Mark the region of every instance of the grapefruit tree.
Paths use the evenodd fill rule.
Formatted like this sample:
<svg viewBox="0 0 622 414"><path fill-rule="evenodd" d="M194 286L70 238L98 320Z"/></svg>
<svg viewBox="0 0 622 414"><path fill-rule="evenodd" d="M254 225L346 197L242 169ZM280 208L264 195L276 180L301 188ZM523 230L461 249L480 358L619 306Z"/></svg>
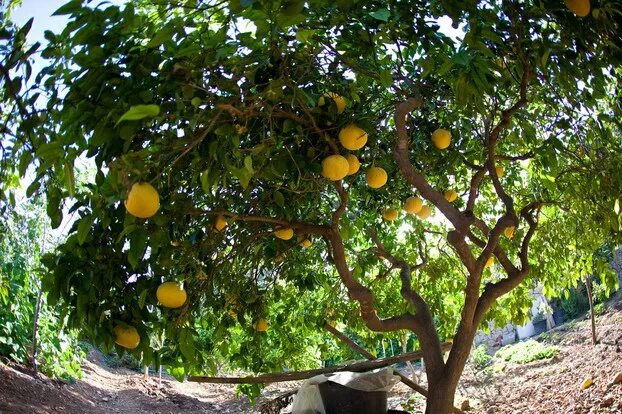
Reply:
<svg viewBox="0 0 622 414"><path fill-rule="evenodd" d="M530 307L529 289L541 282L551 296L578 280L581 272L559 273L580 260L587 272L593 269L592 261L582 258L619 231L620 145L620 55L619 1L569 3L438 1L173 1L134 1L122 7L72 0L56 12L70 17L62 33L45 32L49 43L40 53L50 63L32 80L24 33L8 37L2 69L5 127L2 177L35 175L27 193L46 193L48 214L56 227L67 213L77 218L66 242L46 258L48 303L62 305L71 324L97 343L134 349L146 362L167 363L176 375L209 371L220 358L257 373L299 366L329 351L317 329L324 320L344 322L364 338L368 332L415 335L424 357L429 387L427 413L448 413L477 328L492 320L524 322ZM79 159L91 159L96 173L84 191L75 191L74 164ZM442 33L438 19L450 17L458 31L457 39ZM454 340L447 361L443 358L441 342ZM11 191L3 186L2 199L11 201Z"/></svg>

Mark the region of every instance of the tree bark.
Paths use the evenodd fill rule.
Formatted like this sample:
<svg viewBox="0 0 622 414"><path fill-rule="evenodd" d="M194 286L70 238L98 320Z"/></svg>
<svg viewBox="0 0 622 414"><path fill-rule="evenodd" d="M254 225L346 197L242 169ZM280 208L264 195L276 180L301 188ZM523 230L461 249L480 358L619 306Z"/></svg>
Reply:
<svg viewBox="0 0 622 414"><path fill-rule="evenodd" d="M457 381L450 380L450 378L445 378L439 382L429 386L425 414L450 414L455 411L454 406L454 397L457 386Z"/></svg>
<svg viewBox="0 0 622 414"><path fill-rule="evenodd" d="M341 332L331 326L326 322L323 327L343 342L354 351L357 352L369 360L375 360L376 358L368 351L357 344ZM428 392L425 388L419 385L405 375L396 370L393 372L400 377L402 383L403 383L418 393L427 398ZM452 405L451 409L454 414L463 414L463 411L457 408ZM452 345L449 343L444 343L442 346L444 352L450 350Z"/></svg>
<svg viewBox="0 0 622 414"><path fill-rule="evenodd" d="M597 344L597 340L594 308L592 290L592 283L591 276L587 275L585 278L585 283L586 287L590 310L591 326L592 344L595 345Z"/></svg>
<svg viewBox="0 0 622 414"><path fill-rule="evenodd" d="M191 376L186 379L190 382L244 384L265 384L269 383L300 380L311 378L317 375L342 371L363 372L392 365L398 363L419 358L423 354L422 350L409 353L381 359L377 359L365 361L361 361L346 365L303 371L297 371L277 373L270 373L257 376L237 377L217 377ZM452 344L443 344L444 349L449 349Z"/></svg>

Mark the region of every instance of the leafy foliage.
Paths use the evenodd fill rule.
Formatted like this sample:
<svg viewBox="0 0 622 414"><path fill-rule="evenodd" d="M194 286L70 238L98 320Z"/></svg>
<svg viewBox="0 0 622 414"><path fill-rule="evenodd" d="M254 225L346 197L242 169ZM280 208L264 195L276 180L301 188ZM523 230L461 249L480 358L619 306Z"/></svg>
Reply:
<svg viewBox="0 0 622 414"><path fill-rule="evenodd" d="M501 348L495 353L495 357L510 362L520 364L524 364L535 361L554 357L558 351L558 347L543 344L534 340L526 341L508 345Z"/></svg>
<svg viewBox="0 0 622 414"><path fill-rule="evenodd" d="M488 354L487 350L485 345L481 344L474 349L471 356L471 361L474 366L479 369L483 369L489 364L492 359L492 356Z"/></svg>
<svg viewBox="0 0 622 414"><path fill-rule="evenodd" d="M45 32L48 44L40 53L49 63L35 78L36 88L21 90L28 80L4 74L4 101L27 108L5 113L17 136L3 154L3 177L23 177L29 167L36 176L28 194L45 193L52 226L59 226L65 211L77 217L66 241L44 259L49 304L64 306L69 324L109 351L114 345L113 328L118 322L136 326L142 341L134 352L146 362L165 363L177 377L214 370L223 359L234 367L258 372L312 366L335 350L320 329L326 319L345 324L370 350L382 337L398 339L410 328L426 353L428 373L448 382L450 397L468 354L476 327L491 320L523 322L528 315L530 288L543 283L546 295L557 296L596 268L610 287L612 279L593 252L606 241L619 240L622 149L619 141L620 37L618 0L593 3L592 16L579 20L560 3L525 2L325 1L135 1L120 7L72 0L55 12L70 19L62 33ZM320 177L322 158L343 152L335 139L340 129L354 123L370 134L367 145L356 153L364 168L383 167L391 178L383 189L370 190L360 172L333 185ZM160 193L160 211L147 221L127 215L123 203L129 188L137 181L151 182ZM411 215L387 224L379 218L386 207L398 208L415 190L435 208L433 219L422 221ZM183 281L190 300L175 311L159 307L154 292L163 280ZM15 31L2 50L21 56L9 69L29 71L22 38L28 27ZM83 189L75 187L74 164L82 156L94 160L95 178ZM453 139L448 150L438 151L430 142L430 134L439 127L450 129ZM448 15L464 33L456 41L441 32L437 19ZM457 336L448 363L443 362L439 340ZM271 232L287 225L298 233L290 242L274 238ZM251 325L262 317L272 325L268 333L257 333ZM408 119L396 117L396 104L412 104ZM345 97L348 106L342 114L329 92ZM452 205L441 194L452 187L461 195ZM217 216L225 216L229 224L222 232L213 229ZM499 236L510 224L517 228L513 238ZM47 102L40 112L34 104L42 92ZM297 244L307 237L315 244L304 250ZM483 267L492 254L500 264Z"/></svg>
<svg viewBox="0 0 622 414"><path fill-rule="evenodd" d="M45 228L47 221L41 202L36 201L23 209L12 211L3 222L0 237L0 305L0 354L20 363L31 364L34 315L41 283L40 270L41 249L46 240ZM47 306L43 300L38 321L38 361L42 372L50 377L70 380L82 377L80 362L84 354L77 345L77 333L64 330L62 313Z"/></svg>

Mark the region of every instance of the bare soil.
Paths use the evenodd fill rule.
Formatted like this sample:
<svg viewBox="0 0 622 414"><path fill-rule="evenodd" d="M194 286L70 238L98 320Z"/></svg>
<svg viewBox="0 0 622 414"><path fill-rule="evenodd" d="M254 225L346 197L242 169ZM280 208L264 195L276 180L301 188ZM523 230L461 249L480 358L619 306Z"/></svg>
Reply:
<svg viewBox="0 0 622 414"><path fill-rule="evenodd" d="M559 346L559 354L554 358L521 365L504 363L495 359L491 368L479 371L467 365L455 400L458 406L467 398L473 414L556 413L622 413L622 384L612 384L613 378L622 371L622 300L611 304L605 313L597 318L598 345L592 346L589 321L584 318L561 326L544 334L538 340ZM257 406L251 406L246 398L236 396L235 386L178 382L168 376L160 382L153 376L144 381L142 374L125 368L109 368L99 352L92 352L84 365L84 378L72 385L44 378L35 378L25 373L21 366L0 364L0 413L95 413L135 413L139 414L198 413L258 413ZM389 395L389 408L408 410L413 413L423 412L425 401L404 384L398 384ZM259 403L269 401L282 393L296 387L300 383L284 383L267 386ZM584 391L579 388L585 377L592 377L594 385Z"/></svg>

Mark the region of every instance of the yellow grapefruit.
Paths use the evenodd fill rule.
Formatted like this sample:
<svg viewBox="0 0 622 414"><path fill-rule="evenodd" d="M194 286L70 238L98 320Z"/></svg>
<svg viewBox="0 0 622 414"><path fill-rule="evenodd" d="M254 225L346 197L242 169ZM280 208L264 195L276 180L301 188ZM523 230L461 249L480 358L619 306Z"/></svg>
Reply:
<svg viewBox="0 0 622 414"><path fill-rule="evenodd" d="M513 238L515 233L516 228L513 226L511 226L504 229L504 233L507 238Z"/></svg>
<svg viewBox="0 0 622 414"><path fill-rule="evenodd" d="M404 204L404 210L409 214L415 214L419 213L423 205L423 203L421 199L417 197L412 196L412 197L407 198Z"/></svg>
<svg viewBox="0 0 622 414"><path fill-rule="evenodd" d="M348 160L344 157L340 155L331 155L322 160L322 176L332 181L337 181L342 179L348 174L350 167Z"/></svg>
<svg viewBox="0 0 622 414"><path fill-rule="evenodd" d="M383 168L377 167L370 167L366 172L366 181L369 187L376 189L380 188L386 184L388 177L386 172Z"/></svg>
<svg viewBox="0 0 622 414"><path fill-rule="evenodd" d="M419 212L415 214L419 217L419 218L423 220L427 219L431 215L432 211L429 205L423 205L422 206Z"/></svg>
<svg viewBox="0 0 622 414"><path fill-rule="evenodd" d="M115 343L125 348L130 349L134 349L139 346L140 341L140 337L135 327L128 325L116 325L114 328L115 339Z"/></svg>
<svg viewBox="0 0 622 414"><path fill-rule="evenodd" d="M494 263L494 256L490 256L492 257L489 257L485 264L485 268L491 267Z"/></svg>
<svg viewBox="0 0 622 414"><path fill-rule="evenodd" d="M580 17L584 17L590 14L590 0L564 0L566 7L575 14Z"/></svg>
<svg viewBox="0 0 622 414"><path fill-rule="evenodd" d="M504 171L505 173L504 167L500 166L496 166L496 168L495 168L497 176L500 178L504 176Z"/></svg>
<svg viewBox="0 0 622 414"><path fill-rule="evenodd" d="M221 231L225 228L228 224L227 220L221 215L218 215L216 219L215 226L216 230L220 232Z"/></svg>
<svg viewBox="0 0 622 414"><path fill-rule="evenodd" d="M399 213L397 209L392 208L388 208L383 211L383 218L387 221L392 221L396 219L397 219Z"/></svg>
<svg viewBox="0 0 622 414"><path fill-rule="evenodd" d="M444 194L445 199L450 202L452 202L456 200L458 196L457 192L454 190L453 189L446 191Z"/></svg>
<svg viewBox="0 0 622 414"><path fill-rule="evenodd" d="M312 244L311 240L307 238L306 238L299 243L302 248L309 248Z"/></svg>
<svg viewBox="0 0 622 414"><path fill-rule="evenodd" d="M353 154L349 154L345 156L348 163L349 167L347 176L348 175L352 175L358 172L360 168L360 163L357 157Z"/></svg>
<svg viewBox="0 0 622 414"><path fill-rule="evenodd" d="M156 296L159 302L164 306L170 308L179 308L186 302L187 298L187 294L181 285L176 282L169 281L161 284L158 288L156 292Z"/></svg>
<svg viewBox="0 0 622 414"><path fill-rule="evenodd" d="M335 103L337 109L337 113L340 114L344 112L346 107L346 102L345 98L333 92L329 92L325 94L323 95L325 96L320 97L318 101L318 106L324 106L326 103L325 97L332 98Z"/></svg>
<svg viewBox="0 0 622 414"><path fill-rule="evenodd" d="M284 228L274 231L275 236L280 239L283 240L289 240L293 237L294 233L293 229L289 228Z"/></svg>
<svg viewBox="0 0 622 414"><path fill-rule="evenodd" d="M143 182L133 184L133 185L124 203L127 210L133 216L141 218L149 218L156 214L159 208L159 195L156 189L148 183Z"/></svg>
<svg viewBox="0 0 622 414"><path fill-rule="evenodd" d="M260 317L253 325L253 327L256 331L261 332L266 332L268 329L269 325L267 321L265 319L261 318Z"/></svg>
<svg viewBox="0 0 622 414"><path fill-rule="evenodd" d="M434 131L431 138L435 146L439 149L445 149L450 145L451 141L451 135L449 131L444 129L440 128Z"/></svg>
<svg viewBox="0 0 622 414"><path fill-rule="evenodd" d="M339 140L343 147L347 149L352 151L357 150L361 148L366 144L368 137L367 133L363 130L354 124L350 124L340 130L339 135Z"/></svg>

